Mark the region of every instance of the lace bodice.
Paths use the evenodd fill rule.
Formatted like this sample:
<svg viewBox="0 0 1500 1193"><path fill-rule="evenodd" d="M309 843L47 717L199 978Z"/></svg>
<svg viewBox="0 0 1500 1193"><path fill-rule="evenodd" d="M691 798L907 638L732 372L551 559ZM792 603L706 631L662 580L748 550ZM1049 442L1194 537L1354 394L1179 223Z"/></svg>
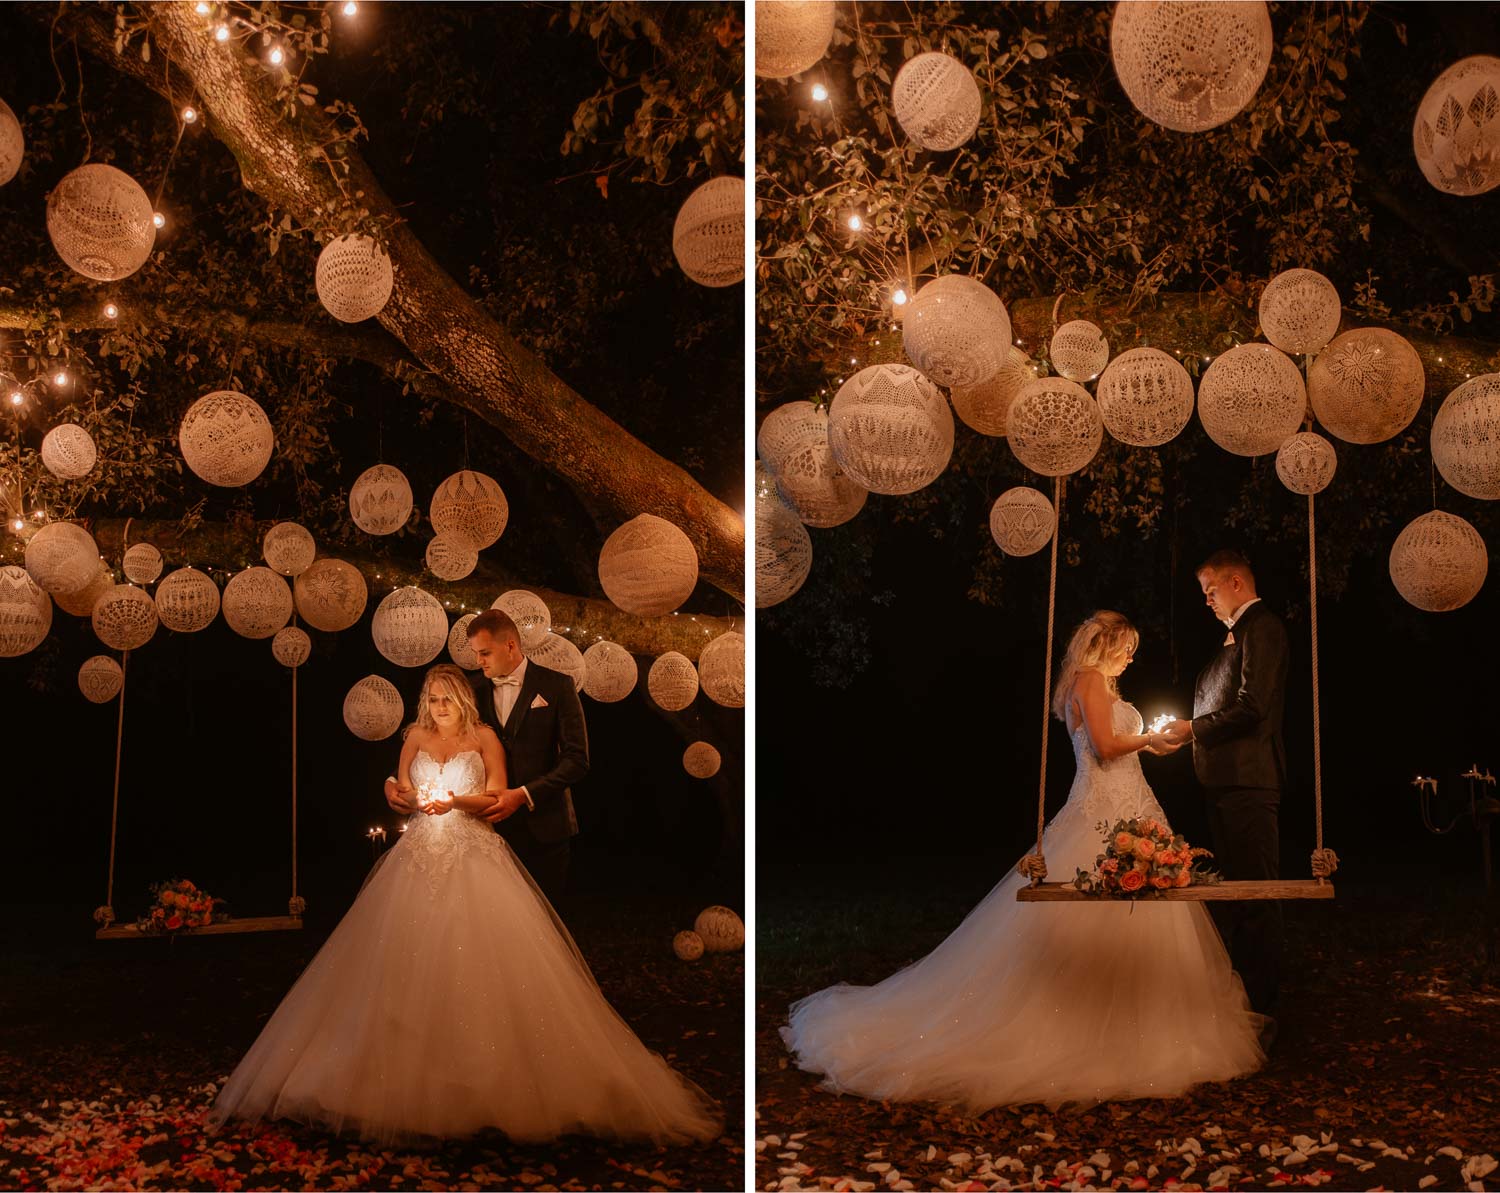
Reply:
<svg viewBox="0 0 1500 1193"><path fill-rule="evenodd" d="M441 881L468 850L501 848L500 840L488 822L462 811L454 810L442 815L432 816L419 813L411 816L397 846L413 865L426 873L433 893L437 895ZM462 750L442 763L420 748L409 769L411 784L419 789L429 784L435 794L451 791L458 796L483 793L487 773L479 750Z"/></svg>
<svg viewBox="0 0 1500 1193"><path fill-rule="evenodd" d="M486 773L482 755L478 750L462 750L443 762L439 762L424 750L419 750L410 767L410 777L412 785L419 788L428 783L437 791L445 793L451 789L457 796L483 792L485 783Z"/></svg>
<svg viewBox="0 0 1500 1193"><path fill-rule="evenodd" d="M1110 760L1101 760L1096 754L1086 726L1081 723L1071 734L1077 771L1068 802L1069 807L1081 806L1080 810L1093 821L1126 818L1146 815L1163 816L1143 774L1138 753L1132 753ZM1143 733L1143 717L1131 703L1116 699L1112 709L1112 722L1116 733L1135 734Z"/></svg>

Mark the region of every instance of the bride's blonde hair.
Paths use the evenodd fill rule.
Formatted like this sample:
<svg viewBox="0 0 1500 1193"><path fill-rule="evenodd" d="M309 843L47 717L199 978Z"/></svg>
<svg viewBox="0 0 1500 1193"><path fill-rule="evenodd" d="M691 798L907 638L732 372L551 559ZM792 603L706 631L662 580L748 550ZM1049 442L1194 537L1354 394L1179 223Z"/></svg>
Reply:
<svg viewBox="0 0 1500 1193"><path fill-rule="evenodd" d="M435 732L437 727L430 710L430 697L435 693L447 694L454 702L459 711L461 735L466 735L474 731L481 721L474 695L466 674L454 664L440 664L430 669L425 677L418 702L416 719L413 725L407 727L406 733L417 727Z"/></svg>
<svg viewBox="0 0 1500 1193"><path fill-rule="evenodd" d="M1075 629L1069 641L1054 688L1052 712L1066 723L1066 711L1074 683L1080 671L1097 670L1104 664L1133 652L1139 644L1139 634L1131 622L1120 613L1108 610L1098 610ZM1107 682L1111 693L1119 695L1115 677L1108 677Z"/></svg>

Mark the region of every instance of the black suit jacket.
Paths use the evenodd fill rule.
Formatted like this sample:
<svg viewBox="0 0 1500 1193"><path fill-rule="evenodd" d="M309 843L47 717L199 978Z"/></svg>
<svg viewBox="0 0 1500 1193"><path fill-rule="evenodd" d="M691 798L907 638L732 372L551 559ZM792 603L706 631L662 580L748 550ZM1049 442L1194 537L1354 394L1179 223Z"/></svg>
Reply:
<svg viewBox="0 0 1500 1193"><path fill-rule="evenodd" d="M588 774L589 762L586 724L576 687L570 677L527 660L522 686L506 723L502 726L497 715L494 683L480 672L472 681L481 719L499 734L506 758L509 787L526 787L536 808L523 808L496 825L501 834L514 843L528 838L544 844L566 840L579 832L570 787Z"/></svg>
<svg viewBox="0 0 1500 1193"><path fill-rule="evenodd" d="M1246 609L1233 628L1234 643L1224 645L1198 677L1194 699L1194 768L1200 782L1208 788L1282 788L1286 770L1283 736L1284 699L1289 662L1288 640L1282 620L1260 600Z"/></svg>

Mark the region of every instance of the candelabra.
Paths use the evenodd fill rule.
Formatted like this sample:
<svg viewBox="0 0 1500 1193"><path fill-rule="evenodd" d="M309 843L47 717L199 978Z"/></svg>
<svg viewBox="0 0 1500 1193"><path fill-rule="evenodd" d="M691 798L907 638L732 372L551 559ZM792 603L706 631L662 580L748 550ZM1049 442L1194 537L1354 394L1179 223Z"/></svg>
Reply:
<svg viewBox="0 0 1500 1193"><path fill-rule="evenodd" d="M386 831L384 827L377 826L367 830L366 835L370 845L372 857L372 863L378 859L379 855L385 844L386 836Z"/></svg>
<svg viewBox="0 0 1500 1193"><path fill-rule="evenodd" d="M1460 776L1468 782L1467 807L1461 807L1445 825L1440 825L1434 814L1434 804L1438 797L1438 781L1436 777L1418 775L1411 782L1418 790L1421 813L1426 830L1435 835L1444 835L1450 832L1467 816L1480 838L1485 897L1485 960L1487 966L1493 966L1496 960L1497 914L1492 857L1491 824L1500 812L1500 800L1492 793L1496 780L1488 770L1481 771L1476 764Z"/></svg>

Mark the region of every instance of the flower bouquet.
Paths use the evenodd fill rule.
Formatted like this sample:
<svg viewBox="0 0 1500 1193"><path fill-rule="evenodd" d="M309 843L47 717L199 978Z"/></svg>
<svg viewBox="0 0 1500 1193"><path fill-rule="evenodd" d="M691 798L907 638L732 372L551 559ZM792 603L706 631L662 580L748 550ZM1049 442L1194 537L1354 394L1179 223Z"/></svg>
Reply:
<svg viewBox="0 0 1500 1193"><path fill-rule="evenodd" d="M1135 896L1194 885L1211 885L1222 881L1218 873L1194 866L1195 859L1213 856L1209 850L1190 846L1185 838L1153 817L1118 820L1112 828L1102 821L1098 827L1106 832L1104 852L1098 856L1092 874L1079 868L1073 884L1076 889L1090 894Z"/></svg>
<svg viewBox="0 0 1500 1193"><path fill-rule="evenodd" d="M144 934L161 934L202 927L216 921L223 922L230 918L225 909L225 900L212 897L188 880L175 880L152 884L151 889L156 901L146 914L137 920L137 928Z"/></svg>

